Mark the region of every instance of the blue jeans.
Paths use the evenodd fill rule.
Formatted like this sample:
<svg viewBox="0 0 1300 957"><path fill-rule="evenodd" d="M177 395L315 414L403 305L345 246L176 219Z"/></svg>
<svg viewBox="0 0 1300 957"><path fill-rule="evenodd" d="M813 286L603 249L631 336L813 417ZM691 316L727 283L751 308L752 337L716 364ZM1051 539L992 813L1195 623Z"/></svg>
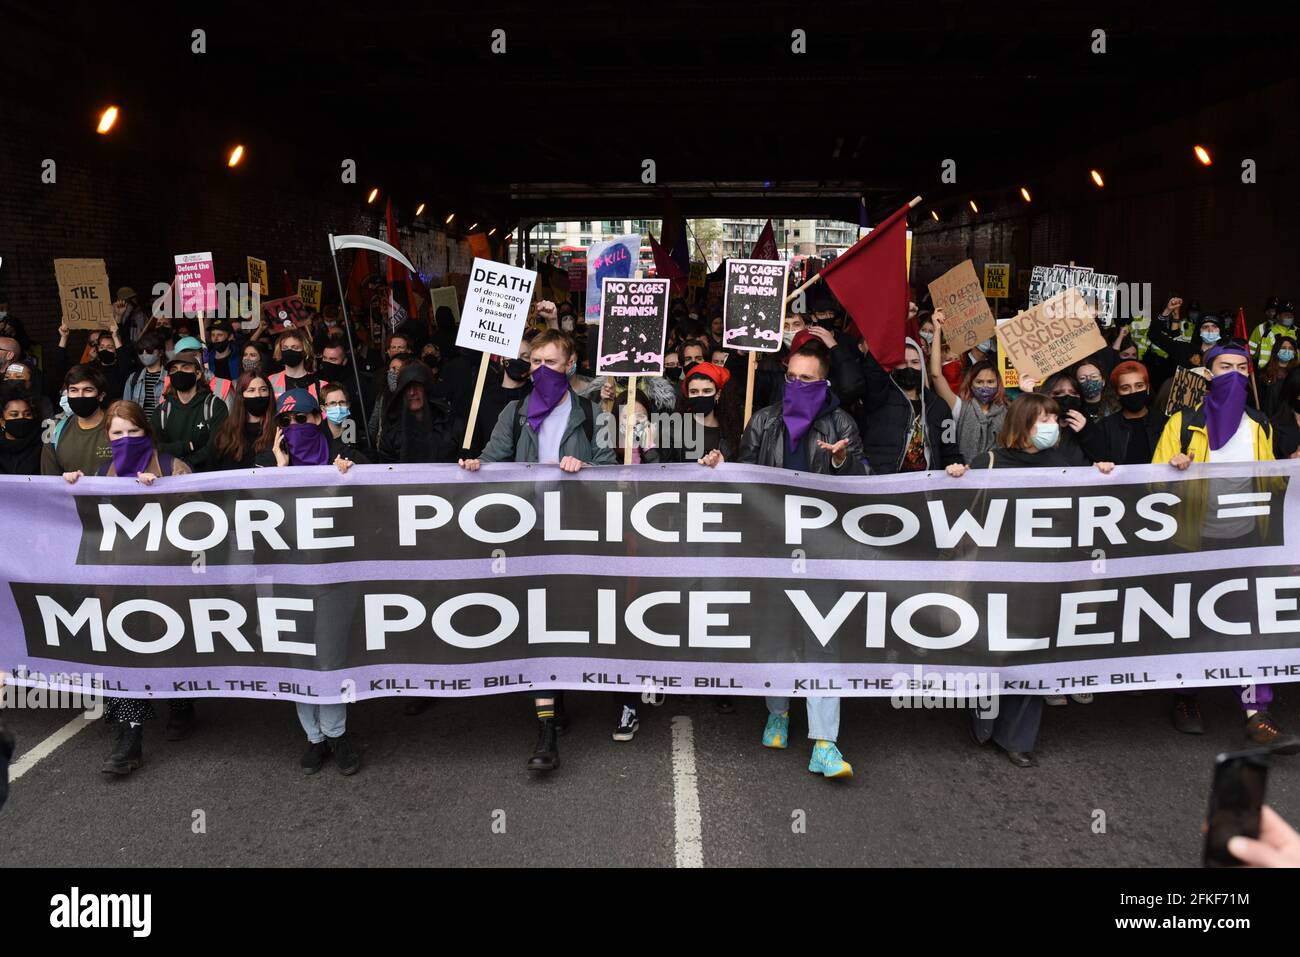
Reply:
<svg viewBox="0 0 1300 957"><path fill-rule="evenodd" d="M840 699L836 697L806 697L809 731L808 736L810 740L825 740L831 742L837 741L840 713ZM777 714L790 711L791 698L768 696L765 701L770 714Z"/></svg>
<svg viewBox="0 0 1300 957"><path fill-rule="evenodd" d="M310 742L314 744L322 742L325 737L334 738L342 736L346 731L346 717L347 707L346 703L317 705L298 702L296 706L298 718Z"/></svg>

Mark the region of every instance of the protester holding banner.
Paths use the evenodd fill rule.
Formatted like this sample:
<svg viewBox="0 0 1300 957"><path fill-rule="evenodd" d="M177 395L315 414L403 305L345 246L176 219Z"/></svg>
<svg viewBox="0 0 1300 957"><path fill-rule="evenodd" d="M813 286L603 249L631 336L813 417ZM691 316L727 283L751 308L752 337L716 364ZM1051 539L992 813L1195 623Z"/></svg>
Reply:
<svg viewBox="0 0 1300 957"><path fill-rule="evenodd" d="M1039 392L1055 400L1060 410L1059 422L1062 426L1059 444L1060 452L1070 466L1080 467L1103 461L1108 461L1108 450L1098 427L1085 413L1080 387L1072 372L1065 370L1048 376ZM1034 392L1035 382L1027 377L1021 377L1020 384L1023 392Z"/></svg>
<svg viewBox="0 0 1300 957"><path fill-rule="evenodd" d="M1300 458L1300 367L1292 369L1283 383L1280 391L1278 408L1271 420L1274 431L1274 455L1275 459Z"/></svg>
<svg viewBox="0 0 1300 957"><path fill-rule="evenodd" d="M1182 471L1194 463L1271 461L1274 457L1272 427L1262 412L1248 406L1250 359L1245 344L1233 342L1214 346L1205 353L1205 366L1211 374L1209 393L1198 407L1176 411L1166 424L1153 457L1153 463L1167 463ZM1256 534L1256 520L1248 513L1244 516L1224 515L1209 503L1227 500L1222 497L1253 493L1257 487L1255 479L1215 478L1184 499L1184 512L1178 516L1179 535L1176 541L1188 550L1198 550L1205 539L1217 541L1236 540ZM1246 720L1246 735L1257 744L1270 745L1287 754L1300 753L1300 738L1283 733L1268 711L1273 696L1271 684L1243 685L1239 696ZM1176 693L1173 720L1178 731L1191 734L1205 733L1195 689Z"/></svg>
<svg viewBox="0 0 1300 957"><path fill-rule="evenodd" d="M1022 395L1010 404L995 448L970 461L969 468L1066 467L1075 464L1063 454L1058 444L1062 431L1059 426L1060 406L1050 396L1028 393ZM1046 699L1037 695L1002 695L997 698L996 715L986 715L977 710L972 711L972 733L978 745L993 740L1017 767L1032 767L1038 764L1033 752ZM1110 474L1115 466L1110 462L1097 462L1095 468L1103 474ZM960 478L968 469L958 465L947 469L949 475ZM1092 695L1071 696L1081 703L1090 703ZM1064 703L1058 695L1056 703Z"/></svg>
<svg viewBox="0 0 1300 957"><path fill-rule="evenodd" d="M311 352L310 340L298 331L290 330L283 333L277 338L273 352L274 360L282 365L282 369L269 377L277 399L290 390L304 389L317 398L319 377L314 372L314 357Z"/></svg>
<svg viewBox="0 0 1300 957"><path fill-rule="evenodd" d="M184 459L197 472L206 468L211 454L210 441L230 413L227 404L214 393L205 379L200 344L197 339L187 337L177 342L175 355L167 362L168 384L163 400L150 419L151 428L161 450Z"/></svg>
<svg viewBox="0 0 1300 957"><path fill-rule="evenodd" d="M569 371L576 357L572 338L557 329L546 329L533 338L530 359L533 388L526 398L513 401L502 410L485 449L478 458L458 460L461 468L477 472L481 463L508 462L557 463L564 472L577 472L585 465L612 465L618 462L614 449L595 442L596 410L591 402L575 394L569 383ZM526 765L529 771L547 772L559 767L557 732L568 723L563 707L563 691L552 695L533 699L539 726L537 747Z"/></svg>
<svg viewBox="0 0 1300 957"><path fill-rule="evenodd" d="M1008 402L1002 381L994 363L985 360L966 369L959 387L955 392L949 385L944 375L942 357L944 341L942 327L944 314L937 310L931 323L933 342L929 355L930 377L935 393L947 403L955 421L957 446L964 462L970 462L994 448L1007 411Z"/></svg>
<svg viewBox="0 0 1300 957"><path fill-rule="evenodd" d="M499 376L490 372L486 381L473 436L469 448L471 457L478 455L487 443L501 413L508 404L527 398L532 387L531 376L531 338L537 334L529 329L524 335L516 357L491 368L500 370Z"/></svg>
<svg viewBox="0 0 1300 957"><path fill-rule="evenodd" d="M11 475L39 475L43 444L41 440L41 419L37 418L29 392L20 389L15 383L6 381L0 389L0 474Z"/></svg>
<svg viewBox="0 0 1300 957"><path fill-rule="evenodd" d="M853 418L842 409L828 379L831 364L829 351L821 340L809 335L798 341L789 358L782 401L753 412L742 439L736 462L830 475L864 475L861 438ZM853 770L837 747L841 700L836 697L808 696L806 700L809 728L808 736L814 743L808 770L832 779L852 777ZM764 746L779 749L788 748L790 698L772 696L765 699L769 714L762 738ZM719 453L712 451L699 461L713 468L723 460Z"/></svg>
<svg viewBox="0 0 1300 957"><path fill-rule="evenodd" d="M449 463L457 460L463 434L463 422L456 417L449 402L436 394L433 374L425 364L417 361L405 364L399 375L396 390L388 397L381 423L377 443L378 461L390 463Z"/></svg>
<svg viewBox="0 0 1300 957"><path fill-rule="evenodd" d="M213 443L213 453L210 464L212 470L252 468L258 455L269 451L274 434L273 417L271 413L272 391L268 380L264 375L247 372L240 377L235 391L230 414L217 431Z"/></svg>
<svg viewBox="0 0 1300 957"><path fill-rule="evenodd" d="M860 343L858 362L865 384L858 424L862 431L867 463L872 474L891 474L945 467L962 461L957 445L945 437L950 433L946 426L952 412L945 402L936 400L930 389L919 344L909 337L906 342L903 361L891 370L882 369L864 338Z"/></svg>
<svg viewBox="0 0 1300 957"><path fill-rule="evenodd" d="M1105 449L1104 458L1117 464L1149 464L1166 422L1164 413L1153 406L1148 369L1137 361L1125 361L1116 366L1110 377L1110 384L1120 406L1120 412L1100 418L1098 426Z"/></svg>
<svg viewBox="0 0 1300 957"><path fill-rule="evenodd" d="M102 463L111 459L112 451L103 426L105 407L108 403L106 380L101 369L90 365L77 365L69 369L63 380L64 395L61 401L66 411L56 422L42 453L41 473L45 475L61 475L71 483L85 473L95 474Z"/></svg>

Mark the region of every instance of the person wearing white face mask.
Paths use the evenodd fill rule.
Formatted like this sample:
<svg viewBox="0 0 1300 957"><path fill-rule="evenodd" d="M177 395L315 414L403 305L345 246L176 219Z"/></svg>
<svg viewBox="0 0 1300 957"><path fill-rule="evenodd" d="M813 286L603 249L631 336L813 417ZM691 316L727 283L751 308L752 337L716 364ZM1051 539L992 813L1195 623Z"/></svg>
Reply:
<svg viewBox="0 0 1300 957"><path fill-rule="evenodd" d="M1273 322L1261 324L1252 332L1249 342L1251 352L1259 366L1263 367L1268 364L1278 340L1282 338L1295 339L1296 334L1295 323L1294 306L1292 302L1286 301L1278 304Z"/></svg>
<svg viewBox="0 0 1300 957"><path fill-rule="evenodd" d="M138 404L144 409L146 417L151 416L161 400L167 384L167 378L163 368L163 343L161 337L151 331L141 336L137 344L137 356L141 364L141 368L132 373L127 379L124 386L123 397Z"/></svg>
<svg viewBox="0 0 1300 957"><path fill-rule="evenodd" d="M1074 464L1059 449L1061 408L1051 396L1025 392L1011 404L998 436L997 446L984 455L975 457L969 466L954 463L945 469L950 477L960 478L971 468L1067 467ZM986 717L976 710L972 712L972 736L981 746L991 740L1005 752L1011 762L1018 767L1032 767L1038 764L1033 752L1046 697L1034 695L1000 695L995 717ZM1114 470L1114 463L1098 461L1094 466L1102 475L1109 474Z"/></svg>

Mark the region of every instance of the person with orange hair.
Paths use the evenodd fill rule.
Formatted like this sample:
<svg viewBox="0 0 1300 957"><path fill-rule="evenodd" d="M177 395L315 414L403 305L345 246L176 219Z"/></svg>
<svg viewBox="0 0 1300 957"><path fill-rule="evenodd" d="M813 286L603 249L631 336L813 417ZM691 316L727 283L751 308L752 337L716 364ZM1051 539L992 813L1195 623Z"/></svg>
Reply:
<svg viewBox="0 0 1300 957"><path fill-rule="evenodd" d="M1097 423L1107 452L1105 458L1118 464L1149 464L1166 422L1166 416L1158 409L1151 406L1152 395L1148 370L1141 362L1125 361L1115 366L1109 377L1110 385L1120 405L1118 413L1102 417Z"/></svg>

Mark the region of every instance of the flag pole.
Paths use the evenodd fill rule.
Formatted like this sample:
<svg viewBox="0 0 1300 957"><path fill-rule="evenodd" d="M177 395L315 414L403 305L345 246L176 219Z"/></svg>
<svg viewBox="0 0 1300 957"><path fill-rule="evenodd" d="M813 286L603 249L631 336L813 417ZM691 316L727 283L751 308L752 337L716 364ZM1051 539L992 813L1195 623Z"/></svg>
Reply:
<svg viewBox="0 0 1300 957"><path fill-rule="evenodd" d="M823 275L820 272L798 287L786 297L786 304L790 303L800 294L805 290L821 280ZM922 197L917 194L908 204L908 208L914 208L921 203Z"/></svg>
<svg viewBox="0 0 1300 957"><path fill-rule="evenodd" d="M369 421L353 340L347 306L346 293L342 286L333 234L329 234L329 242L336 280L340 295L340 306L343 316L343 324L346 332L350 361L354 371L354 377L357 389L357 401L361 411L361 428L365 436L367 447L373 449L373 443L369 433Z"/></svg>

